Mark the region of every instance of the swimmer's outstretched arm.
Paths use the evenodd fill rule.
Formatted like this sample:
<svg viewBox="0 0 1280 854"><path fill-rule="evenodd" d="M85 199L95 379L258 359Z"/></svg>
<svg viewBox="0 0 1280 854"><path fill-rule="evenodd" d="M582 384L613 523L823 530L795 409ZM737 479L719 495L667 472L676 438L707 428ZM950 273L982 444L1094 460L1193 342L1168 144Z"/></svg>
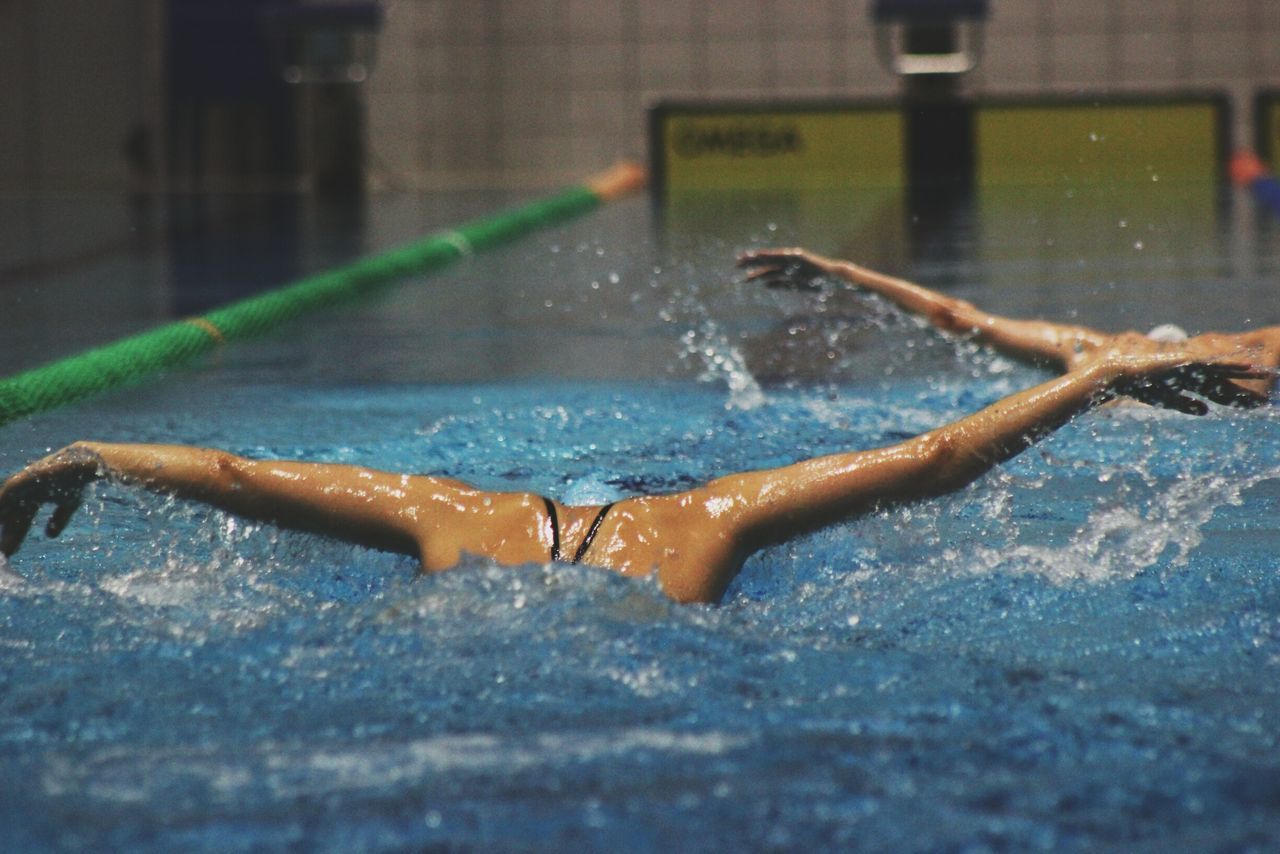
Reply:
<svg viewBox="0 0 1280 854"><path fill-rule="evenodd" d="M42 504L55 505L45 529L50 537L62 532L79 506L84 488L94 480L108 478L177 497L200 501L240 516L296 530L327 535L374 548L420 557L411 478L352 466L317 463L251 460L220 451L185 446L78 442L27 467L0 486L0 552L10 556L21 546Z"/></svg>
<svg viewBox="0 0 1280 854"><path fill-rule="evenodd" d="M732 516L743 554L878 508L941 495L964 487L1002 461L1011 458L1086 409L1120 395L1144 392L1152 386L1160 386L1159 401L1197 415L1207 410L1203 402L1181 394L1184 389L1216 399L1223 381L1270 376L1270 372L1237 361L1192 361L1185 353L1117 357L1101 360L1026 391L1009 396L976 413L902 443L874 450L839 453L807 460L776 469L730 475L707 484L702 503L720 510L720 517ZM724 563L716 575L700 578L701 588L686 597L714 601L721 594L741 564Z"/></svg>
<svg viewBox="0 0 1280 854"><path fill-rule="evenodd" d="M797 248L750 250L739 257L738 265L750 271L748 278L774 285L806 285L819 275L837 278L883 297L911 314L921 317L940 330L972 337L1014 358L1066 367L1074 353L1082 348L1101 346L1110 336L1087 327L1007 318L980 310L967 301L956 299L905 280L885 275L848 261L828 258Z"/></svg>
<svg viewBox="0 0 1280 854"><path fill-rule="evenodd" d="M1238 341L1238 351L1249 354L1249 358L1255 358L1263 364L1272 367L1280 366L1280 326L1268 326L1237 334L1233 336ZM1214 337L1213 333L1204 337Z"/></svg>

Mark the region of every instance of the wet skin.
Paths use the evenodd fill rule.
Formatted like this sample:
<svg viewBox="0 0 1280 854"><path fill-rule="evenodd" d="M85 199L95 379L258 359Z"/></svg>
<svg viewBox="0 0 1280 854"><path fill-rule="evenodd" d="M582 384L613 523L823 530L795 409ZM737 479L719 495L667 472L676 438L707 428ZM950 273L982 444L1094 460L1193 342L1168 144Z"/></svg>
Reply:
<svg viewBox="0 0 1280 854"><path fill-rule="evenodd" d="M1274 369L1280 366L1280 325L1243 332L1208 332L1180 342L1157 342L1136 331L1108 333L1084 326L1008 318L985 312L966 302L844 260L828 258L797 247L748 251L739 257L739 266L749 271L748 279L776 287L814 288L816 279L827 277L876 294L943 331L973 338L1008 356L1065 371L1114 357L1181 353L1198 360L1226 358ZM1219 401L1232 405L1249 407L1265 403L1273 380L1269 379L1236 379L1219 390ZM1142 401L1165 406L1176 404L1175 398L1155 399L1164 392L1154 387Z"/></svg>
<svg viewBox="0 0 1280 854"><path fill-rule="evenodd" d="M1121 395L1133 395L1189 413L1208 410L1191 392L1220 403L1235 403L1237 381L1270 379L1272 372L1230 357L1199 358L1186 351L1159 351L1124 355L1102 354L1058 378L1006 398L974 414L896 445L809 458L780 468L734 473L681 493L631 498L613 505L582 562L630 576L656 574L664 592L679 602L716 602L753 551L883 506L930 498L962 487L1088 408ZM173 445L122 444L80 441L26 467L0 485L0 549L7 557L19 550L44 503L54 505L45 533L57 537L79 507L84 488L101 477L209 505L243 517L416 557L425 573L449 570L470 554L507 566L548 562L553 534L541 495L486 491L446 478L385 472L350 465L249 459L216 450ZM600 507L558 505L562 554L574 554Z"/></svg>

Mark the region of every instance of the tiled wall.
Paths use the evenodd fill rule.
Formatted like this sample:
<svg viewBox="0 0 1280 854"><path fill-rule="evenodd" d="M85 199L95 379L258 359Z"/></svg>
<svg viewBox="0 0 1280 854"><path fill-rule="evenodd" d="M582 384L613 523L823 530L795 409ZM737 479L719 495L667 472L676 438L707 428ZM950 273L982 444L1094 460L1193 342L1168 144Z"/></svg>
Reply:
<svg viewBox="0 0 1280 854"><path fill-rule="evenodd" d="M48 257L72 257L132 238L128 192L147 183L139 174L140 162L156 156L155 146L145 144L157 127L161 108L161 21L157 0L0 0L0 288L8 281L23 278L31 264ZM91 197L91 202L77 205L73 199Z"/></svg>
<svg viewBox="0 0 1280 854"><path fill-rule="evenodd" d="M902 84L876 60L869 0L395 0L380 40L380 61L368 86L373 184L543 183L563 181L624 156L644 156L645 109L656 100L669 97L892 97ZM1280 1L1262 0L991 0L983 63L965 82L974 94L1222 91L1232 99L1237 141L1247 141L1252 95L1256 88L1280 84Z"/></svg>
<svg viewBox="0 0 1280 854"><path fill-rule="evenodd" d="M668 97L883 97L899 93L901 83L876 60L869 0L382 0L390 14L379 39L379 62L366 88L373 185L555 184L625 156L644 156L646 107ZM164 0L0 0L0 108L0 193L118 186L130 180L121 145L130 128L141 123L163 138ZM984 62L965 82L975 94L1222 91L1231 97L1237 141L1246 141L1254 91L1280 84L1280 0L991 0Z"/></svg>
<svg viewBox="0 0 1280 854"><path fill-rule="evenodd" d="M0 145L0 192L55 192L115 188L130 179L124 150L130 130L155 123L161 91L160 37L162 30L156 0L111 0L100 5L84 0L0 0Z"/></svg>

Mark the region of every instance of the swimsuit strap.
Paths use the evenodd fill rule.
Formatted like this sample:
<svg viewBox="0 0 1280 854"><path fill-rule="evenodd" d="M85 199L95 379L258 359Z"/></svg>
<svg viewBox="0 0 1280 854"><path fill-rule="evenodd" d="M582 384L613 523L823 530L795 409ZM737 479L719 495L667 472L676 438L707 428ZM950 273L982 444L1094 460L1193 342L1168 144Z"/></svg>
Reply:
<svg viewBox="0 0 1280 854"><path fill-rule="evenodd" d="M550 562L557 562L561 561L560 542L560 532L557 512L553 501L549 498L543 497L544 503L551 528L552 540L550 551ZM614 504L610 503L602 507L594 519L586 535L576 551L570 563L575 564L579 563L586 554L605 517Z"/></svg>
<svg viewBox="0 0 1280 854"><path fill-rule="evenodd" d="M602 507L594 519L586 535L576 551L571 563L576 564L580 562L586 554L606 515L614 504L610 503Z"/></svg>
<svg viewBox="0 0 1280 854"><path fill-rule="evenodd" d="M549 498L544 497L543 500L545 504L549 522L551 526L552 542L550 550L550 558L551 562L560 562L560 536L557 512L553 501Z"/></svg>

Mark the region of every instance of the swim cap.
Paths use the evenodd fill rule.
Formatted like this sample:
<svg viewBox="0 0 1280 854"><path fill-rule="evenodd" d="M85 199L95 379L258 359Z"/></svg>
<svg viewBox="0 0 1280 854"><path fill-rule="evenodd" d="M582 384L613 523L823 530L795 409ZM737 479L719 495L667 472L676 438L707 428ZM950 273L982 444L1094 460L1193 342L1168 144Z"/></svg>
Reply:
<svg viewBox="0 0 1280 854"><path fill-rule="evenodd" d="M1149 340L1165 343L1176 343L1186 341L1189 337L1188 333L1182 328L1175 324L1170 323L1159 325L1149 331L1146 336Z"/></svg>

